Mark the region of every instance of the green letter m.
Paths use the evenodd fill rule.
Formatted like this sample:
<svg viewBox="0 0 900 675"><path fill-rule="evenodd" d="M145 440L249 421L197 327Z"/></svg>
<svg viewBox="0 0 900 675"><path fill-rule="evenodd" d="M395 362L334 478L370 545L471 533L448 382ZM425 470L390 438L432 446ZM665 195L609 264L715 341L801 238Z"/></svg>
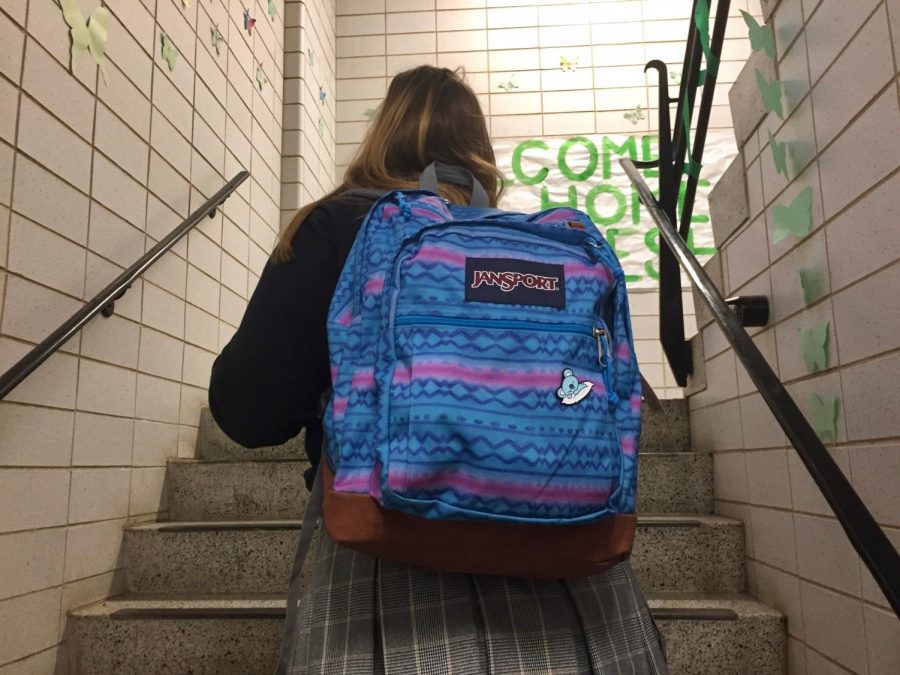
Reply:
<svg viewBox="0 0 900 675"><path fill-rule="evenodd" d="M619 156L626 154L635 162L638 157L636 140L634 136L629 136L622 145L618 145L612 141L609 137L604 136L602 140L602 168L604 181L611 179L611 170L612 154L614 153Z"/></svg>

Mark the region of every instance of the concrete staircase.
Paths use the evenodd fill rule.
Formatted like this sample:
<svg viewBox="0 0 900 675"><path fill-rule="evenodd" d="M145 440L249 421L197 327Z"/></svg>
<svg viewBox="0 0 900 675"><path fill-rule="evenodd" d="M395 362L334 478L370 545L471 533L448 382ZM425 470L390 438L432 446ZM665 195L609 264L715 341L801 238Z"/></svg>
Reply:
<svg viewBox="0 0 900 675"><path fill-rule="evenodd" d="M283 624L286 586L307 496L302 479L302 443L299 438L281 447L249 451L228 440L204 410L201 417L196 459L171 459L167 470L171 521L136 525L125 529L126 594L69 613L72 670L81 674L174 673L266 674L274 669ZM785 618L745 594L743 523L713 515L711 456L690 451L686 401L666 401L667 415L647 413L640 457L639 527L632 561L667 644L672 673L782 673L785 659Z"/></svg>

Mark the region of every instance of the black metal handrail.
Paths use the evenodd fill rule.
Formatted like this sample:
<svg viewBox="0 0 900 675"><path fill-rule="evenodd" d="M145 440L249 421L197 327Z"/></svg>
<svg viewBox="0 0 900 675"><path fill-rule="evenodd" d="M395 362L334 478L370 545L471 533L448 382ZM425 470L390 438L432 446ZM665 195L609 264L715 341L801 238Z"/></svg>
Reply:
<svg viewBox="0 0 900 675"><path fill-rule="evenodd" d="M249 172L242 171L229 181L217 192L178 226L75 313L3 374L0 378L0 401L100 312L106 317L112 316L115 301L125 294L134 281L206 217L213 217L217 210L234 191L240 185L250 176Z"/></svg>
<svg viewBox="0 0 900 675"><path fill-rule="evenodd" d="M711 311L726 338L801 459L840 523L851 543L875 579L896 614L900 618L900 556L845 476L744 328L737 315L733 312L656 199L631 159L621 159L620 163L637 191L642 204L647 208L667 246L680 264Z"/></svg>
<svg viewBox="0 0 900 675"><path fill-rule="evenodd" d="M695 19L699 9L708 17L713 0L694 0L683 65L682 75L677 99L669 96L668 66L660 60L649 61L644 70L656 69L658 76L659 158L651 161L633 162L640 168L659 168L659 204L673 225L679 222L678 208L683 177L687 175L680 217L680 231L683 238L688 238L707 132L713 103L718 66L727 26L731 0L718 0L711 36L702 35ZM691 348L685 337L681 281L678 263L667 247L661 245L659 256L659 319L660 341L677 384L684 387L693 369ZM705 40L709 40L709 52L713 62L706 61L706 71L702 71ZM695 126L694 111L697 104L697 91L702 84L703 89ZM693 145L689 141L689 128L696 127ZM673 124L670 106L678 103Z"/></svg>

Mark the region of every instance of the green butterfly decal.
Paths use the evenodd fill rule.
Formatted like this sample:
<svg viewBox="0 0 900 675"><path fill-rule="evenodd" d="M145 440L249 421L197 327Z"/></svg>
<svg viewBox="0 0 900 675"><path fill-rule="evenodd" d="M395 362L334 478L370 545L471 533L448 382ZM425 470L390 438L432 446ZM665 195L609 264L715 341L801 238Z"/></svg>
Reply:
<svg viewBox="0 0 900 675"><path fill-rule="evenodd" d="M767 112L774 112L780 119L784 120L784 111L782 101L782 83L778 80L768 81L762 72L757 69L755 71L757 85L761 95L764 109Z"/></svg>
<svg viewBox="0 0 900 675"><path fill-rule="evenodd" d="M788 142L778 142L770 130L769 132L769 143L776 172L785 176L785 178L789 179L787 163L787 158Z"/></svg>
<svg viewBox="0 0 900 675"><path fill-rule="evenodd" d="M675 70L671 70L668 75L669 79L672 83L676 85L680 85L681 83L682 74L681 71Z"/></svg>
<svg viewBox="0 0 900 675"><path fill-rule="evenodd" d="M84 17L75 0L61 0L61 5L65 22L70 28L72 42L70 67L73 67L76 55L87 50L99 68L105 84L107 80L106 71L105 51L107 46L110 13L105 7L99 6L92 11L88 19Z"/></svg>
<svg viewBox="0 0 900 675"><path fill-rule="evenodd" d="M563 72L569 71L573 72L577 70L579 59L578 55L570 59L565 56L561 55L560 58L560 67Z"/></svg>
<svg viewBox="0 0 900 675"><path fill-rule="evenodd" d="M812 392L808 399L810 407L810 423L822 442L830 441L837 442L837 424L839 409L839 399L835 397L820 396Z"/></svg>
<svg viewBox="0 0 900 675"><path fill-rule="evenodd" d="M363 116L371 120L375 115L377 111L373 108L368 108L363 112Z"/></svg>
<svg viewBox="0 0 900 675"><path fill-rule="evenodd" d="M321 138L324 136L325 128L325 124L324 119L320 117L318 121L318 132Z"/></svg>
<svg viewBox="0 0 900 675"><path fill-rule="evenodd" d="M634 110L624 113L623 117L627 120L633 125L637 125L640 120L646 119L644 112L641 105L637 105L637 106Z"/></svg>
<svg viewBox="0 0 900 675"><path fill-rule="evenodd" d="M754 17L742 9L741 13L749 29L749 34L752 50L757 51L763 50L773 61L776 60L776 52L773 28L769 25L760 25Z"/></svg>
<svg viewBox="0 0 900 675"><path fill-rule="evenodd" d="M274 0L268 0L268 8L267 10L271 21L274 21L275 17L278 16L278 11L276 6Z"/></svg>
<svg viewBox="0 0 900 675"><path fill-rule="evenodd" d="M798 274L803 292L805 304L809 305L824 295L824 280L821 270L813 269L799 269Z"/></svg>
<svg viewBox="0 0 900 675"><path fill-rule="evenodd" d="M177 50L165 32L161 32L160 36L161 50L161 55L168 65L169 71L174 71L175 66L179 55Z"/></svg>
<svg viewBox="0 0 900 675"><path fill-rule="evenodd" d="M314 50L311 47L308 51L308 57L309 63L311 66L315 65L316 57Z"/></svg>
<svg viewBox="0 0 900 675"><path fill-rule="evenodd" d="M813 373L827 368L829 359L828 349L830 330L830 322L825 322L808 329L798 329L801 345L801 349L807 372Z"/></svg>
<svg viewBox="0 0 900 675"><path fill-rule="evenodd" d="M508 80L504 82L498 83L498 88L508 93L514 89L520 88L516 81L516 75L512 74Z"/></svg>
<svg viewBox="0 0 900 675"><path fill-rule="evenodd" d="M265 73L261 64L258 64L257 66L255 79L258 85L259 90L262 91L263 87L268 81Z"/></svg>
<svg viewBox="0 0 900 675"><path fill-rule="evenodd" d="M777 204L772 207L773 229L773 243L778 243L789 235L801 238L809 233L812 223L812 187L807 187L787 206Z"/></svg>
<svg viewBox="0 0 900 675"><path fill-rule="evenodd" d="M217 23L215 23L210 26L210 40L211 46L213 46L218 57L220 54L220 43L225 41L221 34Z"/></svg>

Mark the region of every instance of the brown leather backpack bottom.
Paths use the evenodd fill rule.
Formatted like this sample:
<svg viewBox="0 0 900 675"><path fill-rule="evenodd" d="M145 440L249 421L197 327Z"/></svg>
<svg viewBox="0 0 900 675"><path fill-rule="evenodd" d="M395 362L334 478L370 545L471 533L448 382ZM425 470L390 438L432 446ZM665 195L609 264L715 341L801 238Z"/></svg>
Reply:
<svg viewBox="0 0 900 675"><path fill-rule="evenodd" d="M323 460L323 517L328 535L335 543L388 560L452 572L553 579L582 577L600 573L630 556L637 520L634 515L615 515L595 523L565 526L430 520L383 508L370 495L342 493L333 491L333 474Z"/></svg>

